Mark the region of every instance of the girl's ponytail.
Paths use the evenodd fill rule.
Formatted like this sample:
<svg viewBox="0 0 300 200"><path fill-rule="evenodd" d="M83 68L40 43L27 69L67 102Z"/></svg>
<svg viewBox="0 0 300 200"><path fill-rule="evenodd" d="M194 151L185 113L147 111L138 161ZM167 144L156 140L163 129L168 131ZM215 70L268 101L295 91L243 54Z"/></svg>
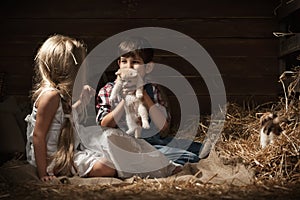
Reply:
<svg viewBox="0 0 300 200"><path fill-rule="evenodd" d="M59 176L63 175L68 176L72 176L77 170L74 164L74 130L73 126L71 109L70 101L68 101L62 98L62 100L61 100L65 118L64 120L58 140L57 150L53 157L54 168L53 169L54 175Z"/></svg>

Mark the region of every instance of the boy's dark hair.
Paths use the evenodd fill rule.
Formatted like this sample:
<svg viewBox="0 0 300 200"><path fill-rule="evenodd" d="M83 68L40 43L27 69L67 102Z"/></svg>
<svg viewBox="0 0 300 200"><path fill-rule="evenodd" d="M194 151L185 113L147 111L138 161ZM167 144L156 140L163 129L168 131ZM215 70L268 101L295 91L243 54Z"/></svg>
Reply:
<svg viewBox="0 0 300 200"><path fill-rule="evenodd" d="M151 46L149 42L145 39L140 37L130 37L121 42L118 47L119 55L126 57L133 57L138 56L142 58L145 64L146 64L152 61L154 53L154 51Z"/></svg>

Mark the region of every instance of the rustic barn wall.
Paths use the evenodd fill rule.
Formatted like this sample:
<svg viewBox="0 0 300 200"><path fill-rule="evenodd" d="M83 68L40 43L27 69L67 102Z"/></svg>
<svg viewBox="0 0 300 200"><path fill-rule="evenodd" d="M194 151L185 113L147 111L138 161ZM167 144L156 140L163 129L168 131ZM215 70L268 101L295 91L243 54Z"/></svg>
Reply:
<svg viewBox="0 0 300 200"><path fill-rule="evenodd" d="M240 103L251 101L261 103L276 99L281 87L277 82L279 74L278 59L278 39L272 35L272 31L277 31L279 27L278 22L273 12L279 1L269 0L233 0L169 1L118 0L108 1L91 0L87 1L40 1L32 2L11 0L1 4L0 71L5 73L6 95L27 96L32 85L33 61L36 50L46 37L55 33L66 34L84 40L87 44L90 50L108 37L123 31L134 28L148 26L163 27L173 29L188 35L200 43L209 53L219 68L226 88L228 100ZM194 75L193 68L183 59L165 52L158 52L154 60L173 67L185 75ZM209 95L201 77L199 75L188 78L196 92L201 105L201 111L209 112L210 102ZM175 102L175 98L171 96L171 100Z"/></svg>

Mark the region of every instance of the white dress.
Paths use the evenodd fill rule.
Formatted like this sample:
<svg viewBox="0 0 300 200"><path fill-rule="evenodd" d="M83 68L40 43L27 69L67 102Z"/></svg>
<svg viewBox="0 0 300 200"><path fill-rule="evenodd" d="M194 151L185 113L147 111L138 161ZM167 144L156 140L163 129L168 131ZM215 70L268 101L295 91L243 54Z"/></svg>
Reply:
<svg viewBox="0 0 300 200"><path fill-rule="evenodd" d="M77 169L77 174L82 177L86 176L90 171L95 163L101 159L105 158L107 161L105 164L116 169L119 178L127 178L136 175L143 177L166 177L171 175L176 166L176 165L143 139L137 139L128 135L119 129L107 128L103 128L99 126L90 126L86 127L79 124L78 116L75 110L73 110L73 118L75 126L75 143L74 162ZM61 102L60 103L56 113L46 138L47 144L47 156L50 157L57 149L57 142L61 127L65 118L62 107ZM32 113L25 118L28 123L27 130L27 144L26 149L28 162L36 167L36 164L34 154L34 149L32 140L36 117L37 110L34 102ZM46 171L50 174L54 171L50 163ZM43 90L37 100L43 93L52 90L56 90L53 88L48 88Z"/></svg>
<svg viewBox="0 0 300 200"><path fill-rule="evenodd" d="M36 166L33 143L33 133L35 125L36 119L37 109L35 105L36 105L36 101L40 98L41 95L48 91L55 90L54 88L47 88L42 91L33 105L32 113L25 118L25 120L27 123L27 143L26 147L27 161L31 164L35 166ZM57 144L58 138L60 131L64 118L61 102L60 103L52 123L48 133L46 137L47 145L47 156L49 157L54 154L54 153L57 149Z"/></svg>

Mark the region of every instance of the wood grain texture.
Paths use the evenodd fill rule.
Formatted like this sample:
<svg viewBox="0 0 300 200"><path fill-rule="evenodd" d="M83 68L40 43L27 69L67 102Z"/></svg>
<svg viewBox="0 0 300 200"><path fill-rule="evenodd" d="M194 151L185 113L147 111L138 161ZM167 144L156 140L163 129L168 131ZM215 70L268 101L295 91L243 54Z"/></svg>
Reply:
<svg viewBox="0 0 300 200"><path fill-rule="evenodd" d="M33 60L36 52L44 40L50 35L58 33L68 35L85 41L90 51L100 43L109 37L120 32L134 28L150 26L169 28L183 33L189 36L204 47L216 64L223 79L229 101L242 102L253 99L257 102L263 102L276 98L281 89L277 82L279 75L278 55L279 51L279 40L273 36L272 32L279 30L279 23L274 14L274 10L281 1L267 0L242 1L238 0L207 0L175 1L167 0L163 1L121 0L108 1L91 0L85 1L75 0L71 2L61 1L23 1L12 0L3 2L0 8L1 24L0 72L6 72L7 95L20 95L27 96L32 86ZM209 110L210 104L208 90L201 76L193 66L184 59L170 52L157 50L154 61L171 67L181 73L182 77L171 78L178 82L185 77L194 89L203 110ZM115 66L107 68L106 78L113 81ZM198 57L196 52L191 52L190 57ZM170 95L175 103L174 96Z"/></svg>
<svg viewBox="0 0 300 200"><path fill-rule="evenodd" d="M242 17L240 18L250 17L254 18L261 17L270 17L274 14L274 9L278 6L280 2L275 0L254 0L250 1L240 0L212 0L190 0L182 1L166 0L162 1L158 0L147 1L137 0L89 0L85 1L79 0L74 0L70 2L54 0L50 1L43 1L43 4L39 1L26 1L10 0L2 4L1 9L1 15L5 16L8 18L102 18L106 19L117 18L184 18L223 18Z"/></svg>

